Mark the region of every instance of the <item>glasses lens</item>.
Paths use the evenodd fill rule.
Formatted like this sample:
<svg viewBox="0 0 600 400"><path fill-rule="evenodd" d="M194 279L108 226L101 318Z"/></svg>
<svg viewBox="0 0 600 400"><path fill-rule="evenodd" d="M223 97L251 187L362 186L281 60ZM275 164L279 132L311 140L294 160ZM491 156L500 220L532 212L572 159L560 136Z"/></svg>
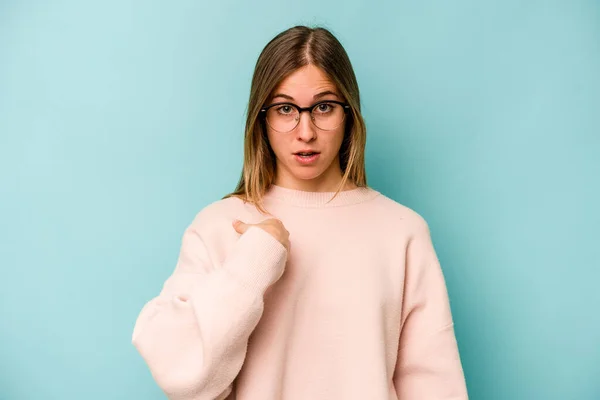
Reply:
<svg viewBox="0 0 600 400"><path fill-rule="evenodd" d="M311 117L315 126L322 130L333 130L341 126L345 118L344 107L336 103L325 102L321 102L314 107L311 111ZM298 109L294 105L288 104L279 104L268 109L266 116L267 124L274 130L280 132L289 132L296 128L300 117Z"/></svg>
<svg viewBox="0 0 600 400"><path fill-rule="evenodd" d="M297 109L291 105L286 104L282 104L269 108L266 115L267 122L272 129L279 132L288 132L292 130L296 127L299 118L299 114Z"/></svg>
<svg viewBox="0 0 600 400"><path fill-rule="evenodd" d="M311 112L315 124L319 129L326 130L332 130L338 128L343 123L345 116L344 110L342 106L336 103L323 102L316 105Z"/></svg>

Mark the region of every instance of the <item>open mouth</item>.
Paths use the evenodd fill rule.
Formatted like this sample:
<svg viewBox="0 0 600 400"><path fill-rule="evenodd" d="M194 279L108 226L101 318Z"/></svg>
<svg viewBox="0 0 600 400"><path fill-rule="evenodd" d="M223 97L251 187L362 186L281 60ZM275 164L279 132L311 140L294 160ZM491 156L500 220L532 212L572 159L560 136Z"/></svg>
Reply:
<svg viewBox="0 0 600 400"><path fill-rule="evenodd" d="M307 151L305 152L300 152L294 153L294 155L297 161L302 165L312 165L316 163L319 157L320 152Z"/></svg>
<svg viewBox="0 0 600 400"><path fill-rule="evenodd" d="M317 154L320 154L317 152L301 152L297 153L294 153L298 156L303 157L307 157L305 158L311 157Z"/></svg>

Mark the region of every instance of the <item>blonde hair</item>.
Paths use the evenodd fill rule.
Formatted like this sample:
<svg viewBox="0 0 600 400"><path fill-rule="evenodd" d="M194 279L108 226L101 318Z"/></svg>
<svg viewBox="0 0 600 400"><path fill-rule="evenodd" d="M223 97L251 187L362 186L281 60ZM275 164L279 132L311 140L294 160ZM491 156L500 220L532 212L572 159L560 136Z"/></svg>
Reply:
<svg viewBox="0 0 600 400"><path fill-rule="evenodd" d="M360 98L358 84L349 58L344 48L331 32L322 27L312 28L304 26L295 26L277 35L265 47L258 58L252 79L245 130L243 168L239 182L234 192L224 197L238 197L255 205L261 212L265 212L262 201L265 194L275 179L276 167L276 159L268 140L264 123L259 116L260 111L281 81L299 68L311 64L323 70L336 86L350 108L346 121L344 137L339 154L343 177L335 195L343 189L348 181L359 187L367 187L364 157L366 138L366 127L360 111Z"/></svg>

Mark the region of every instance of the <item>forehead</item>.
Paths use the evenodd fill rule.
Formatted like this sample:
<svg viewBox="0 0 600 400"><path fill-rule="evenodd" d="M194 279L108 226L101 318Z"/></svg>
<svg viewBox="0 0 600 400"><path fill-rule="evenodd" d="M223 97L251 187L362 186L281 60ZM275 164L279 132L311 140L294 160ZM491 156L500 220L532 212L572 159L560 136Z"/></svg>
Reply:
<svg viewBox="0 0 600 400"><path fill-rule="evenodd" d="M325 73L318 67L309 64L300 68L289 75L276 87L273 93L282 93L293 97L298 100L302 100L303 96L312 99L312 95L328 90L338 92L335 85Z"/></svg>

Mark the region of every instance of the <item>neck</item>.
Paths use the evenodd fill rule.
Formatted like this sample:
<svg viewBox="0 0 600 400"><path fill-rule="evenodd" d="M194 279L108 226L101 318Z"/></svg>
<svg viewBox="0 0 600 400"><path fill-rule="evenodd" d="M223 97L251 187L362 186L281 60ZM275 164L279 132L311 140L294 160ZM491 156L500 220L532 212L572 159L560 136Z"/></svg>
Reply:
<svg viewBox="0 0 600 400"><path fill-rule="evenodd" d="M267 208L273 205L273 201L280 203L284 203L290 206L305 208L323 208L347 206L358 204L373 199L379 195L379 192L366 187L356 187L350 190L343 190L338 193L336 191L326 192L321 192L300 190L282 187L276 184L272 184L265 196L265 203Z"/></svg>
<svg viewBox="0 0 600 400"><path fill-rule="evenodd" d="M278 168L273 184L283 188L307 192L337 192L342 182L343 174L337 163L333 164L338 168L331 168L321 175L313 179L302 179L294 176L288 171ZM341 189L343 191L355 189L357 186L352 182L347 181Z"/></svg>
<svg viewBox="0 0 600 400"><path fill-rule="evenodd" d="M339 188L342 182L342 178L341 175L338 179L320 180L298 180L300 179L292 180L280 179L276 178L273 183L277 186L288 189L309 192L336 192ZM356 188L356 185L352 182L347 181L341 189L343 191L350 190Z"/></svg>

